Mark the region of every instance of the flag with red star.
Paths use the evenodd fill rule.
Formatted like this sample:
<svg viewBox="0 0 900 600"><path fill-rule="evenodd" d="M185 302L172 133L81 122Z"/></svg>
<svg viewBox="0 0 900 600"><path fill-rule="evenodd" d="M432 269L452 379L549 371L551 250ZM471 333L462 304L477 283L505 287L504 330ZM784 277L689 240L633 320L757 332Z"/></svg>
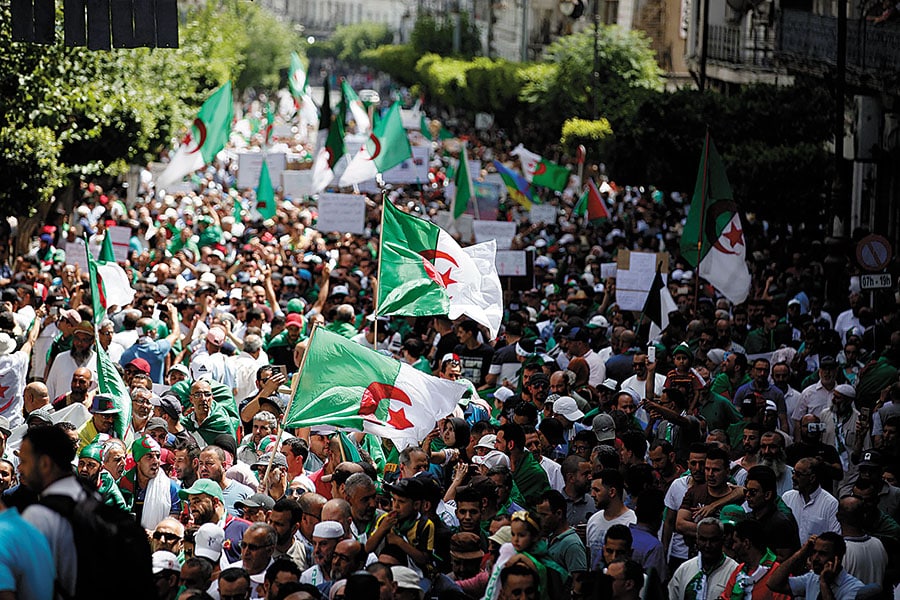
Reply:
<svg viewBox="0 0 900 600"><path fill-rule="evenodd" d="M466 315L488 329L491 339L496 337L502 317L502 292L495 265L496 243L492 241L463 248L445 231L433 223L408 214L386 201L384 205L382 232L382 245L377 314L417 315L421 316L447 314L451 320ZM436 296L439 292L429 281L443 289L450 304L445 312L435 303L429 301L421 306L414 305L421 300L403 292L407 289L399 286L407 281L401 273L395 270L401 259L410 269L414 265L422 273L423 281ZM413 263L410 254L425 260L420 264ZM400 307L402 297L412 305ZM398 258L398 248L409 253ZM390 297L396 300L388 305L383 302Z"/></svg>
<svg viewBox="0 0 900 600"><path fill-rule="evenodd" d="M680 244L682 256L693 266L697 268L699 276L710 282L722 295L735 304L743 302L749 294L751 279L746 263L746 246L738 206L734 200L723 162L711 138L707 133L699 167L693 196Z"/></svg>
<svg viewBox="0 0 900 600"><path fill-rule="evenodd" d="M284 427L305 427L325 425L366 432L391 439L399 449L411 444L417 445L434 427L438 420L450 414L468 388L464 384L435 377L421 372L409 365L378 353L317 326L311 336L295 393L285 419Z"/></svg>

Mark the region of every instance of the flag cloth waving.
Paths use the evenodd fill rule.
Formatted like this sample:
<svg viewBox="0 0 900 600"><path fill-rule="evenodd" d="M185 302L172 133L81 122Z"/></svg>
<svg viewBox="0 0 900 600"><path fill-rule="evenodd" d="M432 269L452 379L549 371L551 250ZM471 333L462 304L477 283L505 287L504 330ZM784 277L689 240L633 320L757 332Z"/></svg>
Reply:
<svg viewBox="0 0 900 600"><path fill-rule="evenodd" d="M296 52L291 52L290 73L288 80L289 85L292 96L298 100L308 93L308 78L302 62L299 56Z"/></svg>
<svg viewBox="0 0 900 600"><path fill-rule="evenodd" d="M391 439L398 448L418 444L434 427L436 422L450 413L467 390L466 385L425 374L408 365L368 349L318 326L312 334L290 410L285 418L284 427L304 427L323 425L354 429Z"/></svg>
<svg viewBox="0 0 900 600"><path fill-rule="evenodd" d="M577 216L587 216L587 221L594 225L600 224L604 221L609 219L609 213L602 197L598 191L593 181L589 179L584 192L572 212Z"/></svg>
<svg viewBox="0 0 900 600"><path fill-rule="evenodd" d="M571 170L561 166L527 149L520 142L509 154L518 157L525 180L530 183L558 191L564 191L571 175Z"/></svg>
<svg viewBox="0 0 900 600"><path fill-rule="evenodd" d="M276 211L276 206L275 191L271 180L265 154L263 158L259 182L256 191L256 204L257 210L264 219L269 219L274 218Z"/></svg>
<svg viewBox="0 0 900 600"><path fill-rule="evenodd" d="M463 248L444 230L430 222L404 213L389 201L384 204L383 230L383 246L388 247L392 244L407 248L414 253L432 262L449 299L449 317L452 321L464 314L489 329L491 340L497 336L502 315L502 295L499 278L494 263L496 244L492 241ZM396 282L400 277L388 274L389 263L381 262L381 277L383 281L391 278ZM380 303L376 312L383 314ZM378 292L387 294L391 290L385 289ZM442 314L421 312L417 314ZM381 286L388 287L382 282Z"/></svg>
<svg viewBox="0 0 900 600"><path fill-rule="evenodd" d="M356 132L361 133L368 131L371 127L371 123L366 109L357 94L346 80L341 80L342 106L350 110L356 125ZM346 116L342 114L338 116L342 121Z"/></svg>
<svg viewBox="0 0 900 600"><path fill-rule="evenodd" d="M740 217L722 161L709 135L707 133L691 204L680 242L682 256L693 266L697 268L699 276L707 280L730 301L736 304L743 302L749 294L751 279L745 262L746 248Z"/></svg>
<svg viewBox="0 0 900 600"><path fill-rule="evenodd" d="M669 314L677 310L677 306L663 280L660 271L657 270L642 311L645 316L650 320L651 324L648 336L648 340L652 341L658 339L661 333L668 327L669 321Z"/></svg>
<svg viewBox="0 0 900 600"><path fill-rule="evenodd" d="M111 238L108 229L105 234L100 253L96 261L91 260L89 266L92 266L92 275L96 280L92 279L92 298L95 321L97 324L104 319L108 308L112 306L123 308L133 302L136 292L131 286L130 281L124 270L115 260ZM96 294L93 286L96 282Z"/></svg>
<svg viewBox="0 0 900 600"><path fill-rule="evenodd" d="M97 337L95 337L95 352L97 363L98 387L99 393L112 398L114 405L120 410L115 416L114 424L115 436L119 439L125 440L132 424L132 404L128 389L108 354L101 346ZM112 291L114 287L99 273L102 267L113 266L124 274L121 268L114 262L101 265L94 261L90 252L87 252L89 278L94 311L94 321L95 329L106 316L106 307L115 303L105 304L109 297L104 289ZM100 260L111 257L112 248L110 243L108 253L105 249L101 251ZM130 292L132 301L135 293L126 282L126 287ZM104 248L110 239L108 231L104 243Z"/></svg>
<svg viewBox="0 0 900 600"><path fill-rule="evenodd" d="M454 175L455 191L453 202L452 212L454 219L458 219L466 210L470 201L475 197L472 175L469 168L467 149L464 143L460 153L459 164Z"/></svg>
<svg viewBox="0 0 900 600"><path fill-rule="evenodd" d="M382 246L380 255L382 276L378 286L377 313L383 315L428 316L447 314L449 310L449 299L444 282L434 266L429 260L397 243L386 241Z"/></svg>
<svg viewBox="0 0 900 600"><path fill-rule="evenodd" d="M344 130L340 119L335 119L328 130L325 144L318 152L312 168L312 182L311 193L316 194L324 190L334 180L334 167L346 153L344 141Z"/></svg>
<svg viewBox="0 0 900 600"><path fill-rule="evenodd" d="M156 183L157 189L164 188L212 162L216 154L224 148L230 134L233 113L232 84L227 82L218 89L204 102L192 124L191 130L184 139L166 169L159 176Z"/></svg>
<svg viewBox="0 0 900 600"><path fill-rule="evenodd" d="M343 174L340 181L340 186L348 186L372 179L379 173L383 173L391 168L400 164L405 160L412 158L412 151L406 132L403 127L399 103L394 103L386 115L378 122L366 143L354 157Z"/></svg>
<svg viewBox="0 0 900 600"><path fill-rule="evenodd" d="M498 161L494 160L493 163L498 173L506 186L509 196L526 210L530 210L532 206L536 201L531 191L529 183L520 175L508 168Z"/></svg>

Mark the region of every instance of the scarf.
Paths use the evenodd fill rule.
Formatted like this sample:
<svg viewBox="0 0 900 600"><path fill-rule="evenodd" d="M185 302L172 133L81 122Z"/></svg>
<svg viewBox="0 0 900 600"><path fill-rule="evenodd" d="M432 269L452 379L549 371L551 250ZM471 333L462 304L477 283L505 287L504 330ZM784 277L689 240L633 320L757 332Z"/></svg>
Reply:
<svg viewBox="0 0 900 600"><path fill-rule="evenodd" d="M748 570L750 565L742 565L736 576L734 584L729 595L723 594L719 599L738 600L742 600L751 598L754 585L760 581L767 574L774 564L777 559L773 552L767 548L756 569L751 574Z"/></svg>
<svg viewBox="0 0 900 600"><path fill-rule="evenodd" d="M170 485L170 480L160 468L156 477L149 481L145 493L144 502L141 519L141 525L146 529L153 531L159 522L168 516L172 508Z"/></svg>
<svg viewBox="0 0 900 600"><path fill-rule="evenodd" d="M707 591L708 580L708 576L722 566L726 558L724 553L715 565L709 569L704 568L702 561L702 557L698 559L700 569L691 579L688 583L685 589L683 600L705 600Z"/></svg>

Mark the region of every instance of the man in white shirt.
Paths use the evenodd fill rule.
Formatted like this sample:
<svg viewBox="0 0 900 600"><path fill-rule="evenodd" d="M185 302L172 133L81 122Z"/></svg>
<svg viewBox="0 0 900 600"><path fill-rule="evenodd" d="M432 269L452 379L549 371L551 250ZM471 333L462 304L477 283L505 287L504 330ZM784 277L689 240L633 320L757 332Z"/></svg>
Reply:
<svg viewBox="0 0 900 600"><path fill-rule="evenodd" d="M697 538L698 556L687 561L676 570L668 585L669 597L673 599L692 598L699 600L713 600L720 597L725 590L725 586L731 574L737 566L737 562L724 554L725 533L723 524L716 517L702 519L697 525Z"/></svg>
<svg viewBox="0 0 900 600"><path fill-rule="evenodd" d="M628 526L637 522L635 512L624 505L624 480L622 476L617 470L606 469L593 479L590 491L595 503L598 512L591 516L587 523L586 537L590 553L591 569L596 568L602 558L602 550L607 530L614 525L619 524Z"/></svg>
<svg viewBox="0 0 900 600"><path fill-rule="evenodd" d="M807 539L813 535L818 535L825 531L840 532L840 525L837 518L838 500L820 486L818 472L819 465L817 460L813 458L802 458L795 464L792 476L794 489L786 492L781 498L791 510L799 527L800 540Z"/></svg>
<svg viewBox="0 0 900 600"><path fill-rule="evenodd" d="M604 362L600 359L599 355L592 350L590 346L591 336L590 330L584 327L574 327L567 336L568 343L567 354L571 358L581 357L586 361L589 367L589 378L588 382L591 386L598 387L606 378L606 370Z"/></svg>
<svg viewBox="0 0 900 600"><path fill-rule="evenodd" d="M69 391L72 377L76 369L80 367L88 368L93 374L92 380L97 380L95 353L93 348L94 334L94 328L90 321L83 321L75 327L71 350L60 353L52 363L46 382L51 400Z"/></svg>

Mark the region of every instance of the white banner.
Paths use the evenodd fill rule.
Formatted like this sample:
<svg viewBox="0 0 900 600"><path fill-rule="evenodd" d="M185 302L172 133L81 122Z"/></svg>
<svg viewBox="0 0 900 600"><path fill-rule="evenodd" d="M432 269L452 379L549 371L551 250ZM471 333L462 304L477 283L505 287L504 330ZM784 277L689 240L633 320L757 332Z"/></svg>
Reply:
<svg viewBox="0 0 900 600"><path fill-rule="evenodd" d="M311 195L312 181L312 170L309 169L305 170L286 170L281 173L281 184L283 188L285 196L290 196L294 199Z"/></svg>
<svg viewBox="0 0 900 600"><path fill-rule="evenodd" d="M426 185L429 183L428 174L430 154L430 147L422 146L414 146L412 149L412 159L406 160L382 174L385 183L392 184L417 184Z"/></svg>
<svg viewBox="0 0 900 600"><path fill-rule="evenodd" d="M240 190L249 189L254 189L258 187L262 165L263 155L258 152L239 152L238 159L237 186ZM286 165L286 153L270 153L266 155L266 161L268 166L270 179L275 187L281 180L281 175Z"/></svg>
<svg viewBox="0 0 900 600"><path fill-rule="evenodd" d="M360 234L364 233L366 209L366 197L362 195L326 193L318 196L318 216L316 228L321 233L335 232Z"/></svg>
<svg viewBox="0 0 900 600"><path fill-rule="evenodd" d="M550 224L556 224L559 211L556 206L543 204L534 204L530 211L530 222L533 224L539 223Z"/></svg>
<svg viewBox="0 0 900 600"><path fill-rule="evenodd" d="M497 243L498 250L508 250L516 233L516 223L512 222L475 220L473 225L476 244L494 239Z"/></svg>
<svg viewBox="0 0 900 600"><path fill-rule="evenodd" d="M645 303L659 263L664 282L667 278L668 268L668 253L659 253L634 252L620 250L617 255L616 290L616 302L621 310L641 311Z"/></svg>
<svg viewBox="0 0 900 600"><path fill-rule="evenodd" d="M108 229L108 235L110 235L114 255L116 262L121 263L126 262L128 258L130 237L131 237L131 228L123 226L113 226Z"/></svg>
<svg viewBox="0 0 900 600"><path fill-rule="evenodd" d="M496 253L495 263L499 276L527 276L527 266L526 261L527 253L523 250L503 250Z"/></svg>

